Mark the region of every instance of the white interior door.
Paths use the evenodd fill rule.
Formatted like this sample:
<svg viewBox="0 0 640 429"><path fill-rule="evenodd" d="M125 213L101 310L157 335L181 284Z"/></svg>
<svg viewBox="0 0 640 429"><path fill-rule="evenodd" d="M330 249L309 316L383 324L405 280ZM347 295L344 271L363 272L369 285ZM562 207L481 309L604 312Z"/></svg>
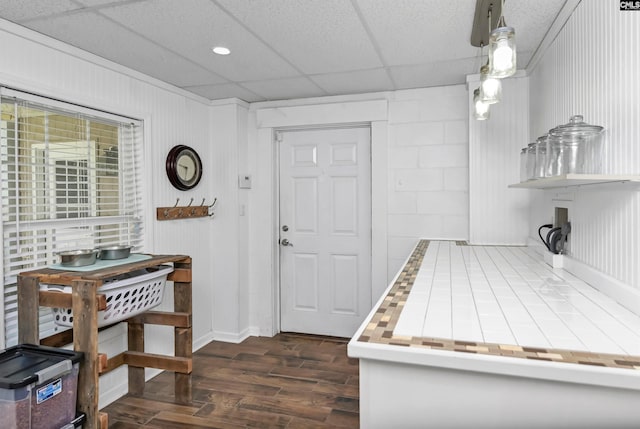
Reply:
<svg viewBox="0 0 640 429"><path fill-rule="evenodd" d="M280 147L280 252L281 330L351 338L371 308L371 189L370 128L357 128L290 131L279 133Z"/></svg>

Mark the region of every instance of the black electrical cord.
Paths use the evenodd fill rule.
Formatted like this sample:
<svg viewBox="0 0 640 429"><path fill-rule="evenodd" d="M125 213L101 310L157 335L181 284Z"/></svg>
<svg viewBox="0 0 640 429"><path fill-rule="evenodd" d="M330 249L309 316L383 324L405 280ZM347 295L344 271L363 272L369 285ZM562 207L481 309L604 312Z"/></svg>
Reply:
<svg viewBox="0 0 640 429"><path fill-rule="evenodd" d="M555 227L548 231L546 238L546 240L548 244L547 246L548 250L555 254L559 253L556 247L559 238L559 232L561 231L561 227ZM558 235L558 237L555 237L555 235ZM558 232L558 234L554 233ZM553 239L552 235L554 235Z"/></svg>
<svg viewBox="0 0 640 429"><path fill-rule="evenodd" d="M541 240L547 249L550 250L549 246L545 240L542 236L541 231L544 228L551 228L554 226L551 224L544 224L538 228L538 234Z"/></svg>

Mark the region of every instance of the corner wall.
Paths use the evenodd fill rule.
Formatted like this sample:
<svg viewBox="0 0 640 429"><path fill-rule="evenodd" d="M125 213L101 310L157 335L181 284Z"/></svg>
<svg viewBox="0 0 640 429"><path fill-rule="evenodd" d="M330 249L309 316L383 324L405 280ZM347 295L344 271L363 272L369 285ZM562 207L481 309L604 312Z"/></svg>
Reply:
<svg viewBox="0 0 640 429"><path fill-rule="evenodd" d="M604 159L604 174L640 174L640 168L640 27L640 12L620 11L618 1L581 1L560 33L531 73L530 138L535 138L557 125L567 123L571 115L582 114L588 123L605 126L604 140L606 151ZM583 263L636 289L640 289L640 194L637 187L621 185L609 187L593 186L560 190L532 191L529 237L537 237L537 227L551 220L554 206L568 206L572 230L570 238L570 256Z"/></svg>

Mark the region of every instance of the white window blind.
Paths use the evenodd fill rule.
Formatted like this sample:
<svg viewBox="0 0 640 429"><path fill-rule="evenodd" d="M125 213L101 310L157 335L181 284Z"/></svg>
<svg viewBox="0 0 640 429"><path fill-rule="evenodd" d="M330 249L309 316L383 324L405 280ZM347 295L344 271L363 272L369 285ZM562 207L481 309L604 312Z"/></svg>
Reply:
<svg viewBox="0 0 640 429"><path fill-rule="evenodd" d="M58 263L57 251L92 248L112 244L128 244L140 251L144 236L141 169L142 161L142 127L140 122L111 114L40 97L6 88L0 88L1 111L0 126L0 164L2 228L3 245L2 266L3 270L5 347L17 343L17 275L21 272ZM40 308L41 338L56 332L49 309Z"/></svg>

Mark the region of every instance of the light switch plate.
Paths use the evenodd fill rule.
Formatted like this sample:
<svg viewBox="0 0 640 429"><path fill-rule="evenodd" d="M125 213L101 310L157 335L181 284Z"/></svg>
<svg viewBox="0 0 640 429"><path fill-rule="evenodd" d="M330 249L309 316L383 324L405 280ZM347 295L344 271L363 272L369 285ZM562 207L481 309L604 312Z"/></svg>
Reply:
<svg viewBox="0 0 640 429"><path fill-rule="evenodd" d="M251 189L252 183L251 175L242 175L242 173L239 177L239 188L244 189Z"/></svg>

